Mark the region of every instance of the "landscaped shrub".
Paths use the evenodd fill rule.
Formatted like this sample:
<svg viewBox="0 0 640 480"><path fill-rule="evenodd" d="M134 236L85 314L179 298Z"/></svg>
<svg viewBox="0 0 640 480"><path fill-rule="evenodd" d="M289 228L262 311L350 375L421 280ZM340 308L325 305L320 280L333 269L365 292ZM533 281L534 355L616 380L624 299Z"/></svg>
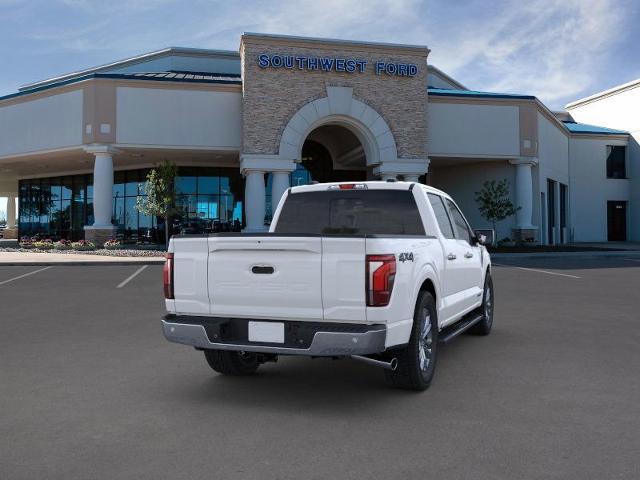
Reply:
<svg viewBox="0 0 640 480"><path fill-rule="evenodd" d="M104 248L108 250L114 250L122 248L123 246L121 241L116 239L108 239L104 244Z"/></svg>
<svg viewBox="0 0 640 480"><path fill-rule="evenodd" d="M50 239L45 239L43 240L38 240L33 242L33 247L37 249L45 250L49 250L54 248L54 244L52 240Z"/></svg>
<svg viewBox="0 0 640 480"><path fill-rule="evenodd" d="M56 250L70 250L72 247L72 242L69 240L62 239L53 243L53 248Z"/></svg>
<svg viewBox="0 0 640 480"><path fill-rule="evenodd" d="M22 237L19 242L19 246L22 248L26 249L30 249L34 248L32 240L30 237Z"/></svg>
<svg viewBox="0 0 640 480"><path fill-rule="evenodd" d="M85 240L78 240L80 241L72 242L71 245L72 249L80 251L89 251L94 250L96 249L96 245L92 242Z"/></svg>

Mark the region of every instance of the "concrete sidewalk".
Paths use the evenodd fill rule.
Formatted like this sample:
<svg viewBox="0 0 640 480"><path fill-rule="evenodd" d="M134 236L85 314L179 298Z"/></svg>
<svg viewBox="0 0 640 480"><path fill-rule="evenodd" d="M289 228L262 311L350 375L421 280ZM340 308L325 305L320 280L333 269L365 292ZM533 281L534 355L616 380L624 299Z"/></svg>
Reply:
<svg viewBox="0 0 640 480"><path fill-rule="evenodd" d="M623 257L640 258L640 250L625 250L621 251L586 251L564 252L537 252L515 253L490 253L492 260L509 259L532 259L578 257L597 257L601 258L612 257Z"/></svg>
<svg viewBox="0 0 640 480"><path fill-rule="evenodd" d="M141 265L164 264L164 256L144 257L126 257L110 256L90 254L72 254L50 253L22 252L0 252L0 266L7 266L30 265L34 266L47 265L119 265L136 264Z"/></svg>

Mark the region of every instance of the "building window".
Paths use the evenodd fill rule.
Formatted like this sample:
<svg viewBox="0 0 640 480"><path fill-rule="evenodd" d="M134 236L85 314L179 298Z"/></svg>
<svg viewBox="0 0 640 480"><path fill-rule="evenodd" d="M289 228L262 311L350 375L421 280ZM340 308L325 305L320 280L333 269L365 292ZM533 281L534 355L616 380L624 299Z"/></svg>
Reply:
<svg viewBox="0 0 640 480"><path fill-rule="evenodd" d="M178 212L173 221L172 232L186 234L195 233L236 232L241 230L243 225L243 213L244 183L237 168L201 168L179 167L175 185L176 189L176 207Z"/></svg>
<svg viewBox="0 0 640 480"><path fill-rule="evenodd" d="M626 179L626 146L607 146L607 178L612 179Z"/></svg>
<svg viewBox="0 0 640 480"><path fill-rule="evenodd" d="M21 180L19 186L19 236L77 240L84 238L84 225L93 225L93 175L75 175L62 177ZM181 168L176 179L177 203L178 214L173 218L172 233L204 233L224 231L240 231L242 227L243 211L244 183L237 168ZM114 171L112 222L116 228L115 237L126 243L164 243L164 226L162 218L147 216L136 210L136 202L145 195L144 185L148 170Z"/></svg>
<svg viewBox="0 0 640 480"><path fill-rule="evenodd" d="M83 228L93 216L92 199L92 190L89 191L88 186L92 181L92 175L76 175L74 176L21 180L19 187L19 197L20 206L19 229L21 236L26 236L44 238L77 240L83 238Z"/></svg>
<svg viewBox="0 0 640 480"><path fill-rule="evenodd" d="M560 183L560 242L565 243L568 241L567 236L567 220L568 198L568 186L564 184Z"/></svg>

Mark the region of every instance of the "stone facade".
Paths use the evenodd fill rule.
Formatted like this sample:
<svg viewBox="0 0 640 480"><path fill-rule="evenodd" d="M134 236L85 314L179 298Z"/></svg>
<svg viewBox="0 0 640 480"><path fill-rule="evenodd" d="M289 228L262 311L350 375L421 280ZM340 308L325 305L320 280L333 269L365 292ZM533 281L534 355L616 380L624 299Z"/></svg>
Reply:
<svg viewBox="0 0 640 480"><path fill-rule="evenodd" d="M395 139L399 158L412 159L427 159L427 90L427 58L429 51L426 47L395 46L348 42L325 41L310 39L282 38L248 34L243 36L240 50L242 64L243 86L243 116L242 120L243 136L242 152L246 154L277 155L282 134L290 118L307 103L327 96L327 87L333 86L353 88L353 98L364 103L379 113L388 124ZM346 73L280 68L261 68L258 63L258 56L263 53L315 57L348 58L364 59L369 63L363 73ZM413 64L418 66L416 76L390 76L384 73L375 74L374 64L378 61Z"/></svg>
<svg viewBox="0 0 640 480"><path fill-rule="evenodd" d="M107 240L114 238L115 234L115 228L101 228L85 227L84 234L85 232L85 240L93 242L97 247L102 247Z"/></svg>
<svg viewBox="0 0 640 480"><path fill-rule="evenodd" d="M3 237L1 238L8 239L17 239L18 237L18 229L14 227L15 228L7 228L2 231Z"/></svg>

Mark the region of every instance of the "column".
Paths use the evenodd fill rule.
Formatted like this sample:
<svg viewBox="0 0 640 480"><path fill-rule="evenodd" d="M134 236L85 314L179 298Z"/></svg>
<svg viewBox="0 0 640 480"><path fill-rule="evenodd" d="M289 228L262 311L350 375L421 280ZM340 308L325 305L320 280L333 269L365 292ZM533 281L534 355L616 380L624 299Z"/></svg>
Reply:
<svg viewBox="0 0 640 480"><path fill-rule="evenodd" d="M290 186L289 171L275 171L271 173L273 174L272 181L271 195L272 209L272 213L274 213L280 200L282 196Z"/></svg>
<svg viewBox="0 0 640 480"><path fill-rule="evenodd" d="M515 205L518 209L516 213L516 227L514 230L514 239L518 241L522 240L527 241L531 239L535 239L537 227L532 224L533 208L533 180L532 167L537 164L537 159L524 157L509 161L516 167L515 194Z"/></svg>
<svg viewBox="0 0 640 480"><path fill-rule="evenodd" d="M7 229L14 229L16 226L16 196L7 196L7 223L6 225Z"/></svg>
<svg viewBox="0 0 640 480"><path fill-rule="evenodd" d="M113 162L111 154L103 153L96 153L94 164L93 204L94 212L94 228L112 227L113 197Z"/></svg>
<svg viewBox="0 0 640 480"><path fill-rule="evenodd" d="M85 239L93 242L100 246L107 240L114 237L115 232L115 228L112 224L113 204L113 179L114 175L113 166L113 156L116 152L112 147L105 145L94 145L96 146L85 147L85 151L94 155L93 205L94 215L94 221L93 225L84 227L85 233Z"/></svg>
<svg viewBox="0 0 640 480"><path fill-rule="evenodd" d="M246 180L245 189L245 204L246 226L245 231L250 232L257 232L265 230L264 220L265 214L265 197L266 191L265 186L264 171L256 170L245 170L245 176Z"/></svg>

